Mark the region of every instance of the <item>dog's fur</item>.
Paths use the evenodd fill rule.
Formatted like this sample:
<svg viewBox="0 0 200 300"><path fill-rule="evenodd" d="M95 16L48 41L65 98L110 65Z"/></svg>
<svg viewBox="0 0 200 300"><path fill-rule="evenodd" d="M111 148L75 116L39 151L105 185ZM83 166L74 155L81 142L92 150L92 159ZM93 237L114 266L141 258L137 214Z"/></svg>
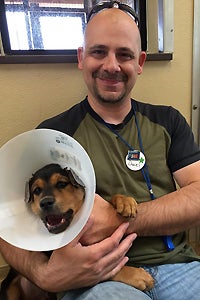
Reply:
<svg viewBox="0 0 200 300"><path fill-rule="evenodd" d="M29 204L32 211L35 215L39 216L44 223L50 233L56 234L64 231L70 224L75 215L79 210L84 202L85 194L84 185L78 176L71 170L67 168L63 169L57 164L49 164L36 172L30 180L29 183L28 192L25 196L25 201Z"/></svg>
<svg viewBox="0 0 200 300"><path fill-rule="evenodd" d="M73 171L66 168L62 169L59 164L49 164L37 171L29 181L26 193L25 200L34 214L40 217L49 232L55 234L62 232L69 226L75 215L79 210L84 202L85 194L84 184L82 182ZM47 300L52 300L57 299L55 295L43 291L11 268L7 276L1 285L0 300L30 300L34 299ZM121 270L114 278L111 278L111 280L123 282L133 286L141 290L148 290L153 287L154 281L150 274L145 271L144 269L125 266ZM125 217L136 217L137 203L133 198L117 194L112 197L111 202L116 209L118 213Z"/></svg>

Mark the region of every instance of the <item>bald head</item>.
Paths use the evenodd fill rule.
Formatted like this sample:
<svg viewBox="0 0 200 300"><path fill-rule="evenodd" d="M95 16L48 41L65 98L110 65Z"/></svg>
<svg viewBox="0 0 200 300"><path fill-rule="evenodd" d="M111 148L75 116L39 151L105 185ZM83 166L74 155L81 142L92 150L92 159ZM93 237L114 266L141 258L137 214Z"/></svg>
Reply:
<svg viewBox="0 0 200 300"><path fill-rule="evenodd" d="M122 34L133 42L136 43L139 51L141 50L141 39L139 30L132 16L125 12L117 8L110 8L101 11L94 15L87 25L84 36L84 46L89 41L90 43L91 38L95 35L99 34L100 32L103 33L104 37L106 36L110 39L117 37L117 33Z"/></svg>

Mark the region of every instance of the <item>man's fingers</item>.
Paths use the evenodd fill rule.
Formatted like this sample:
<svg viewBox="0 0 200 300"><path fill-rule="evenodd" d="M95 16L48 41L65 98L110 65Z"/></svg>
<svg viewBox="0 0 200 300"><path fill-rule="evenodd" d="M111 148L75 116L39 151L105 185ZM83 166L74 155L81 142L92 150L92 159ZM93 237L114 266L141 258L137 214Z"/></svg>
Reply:
<svg viewBox="0 0 200 300"><path fill-rule="evenodd" d="M111 237L113 237L115 239L119 239L120 242L121 240L124 236L129 226L129 223L122 223L114 232ZM130 237L129 238L133 240L131 241L135 240L136 236L137 238L137 234L136 233L132 233L134 234L130 234L130 235L126 237Z"/></svg>
<svg viewBox="0 0 200 300"><path fill-rule="evenodd" d="M97 244L98 250L100 246L102 251L98 252L98 256L101 253L98 260L97 253L97 251L95 256L96 262L95 266L98 271L100 281L108 280L109 279L116 275L121 269L128 261L128 257L126 255L127 252L131 246L137 235L136 234L132 234L128 236L121 241L120 239L121 233L120 235L117 229L113 235L117 235L119 239L117 244L115 241L114 245L117 245L112 248L113 242L112 240L113 236L105 240L107 244L107 248L103 249L105 245L101 246L99 245L103 243L101 242ZM120 226L119 230L121 229L123 232L126 227L125 225L125 228ZM111 244L111 249L108 253L108 248L110 247ZM105 255L102 255L102 254L104 250ZM110 243L108 246L108 242ZM94 247L94 244L93 246L90 247Z"/></svg>
<svg viewBox="0 0 200 300"><path fill-rule="evenodd" d="M98 252L106 255L108 254L119 246L120 242L126 249L127 252L128 250L132 244L132 243L135 239L137 235L135 233L128 235L121 243L121 241L124 236L129 225L128 223L123 223L118 227L112 235L101 242L97 243L96 246L100 250L102 250ZM96 250L94 246L92 244L94 252Z"/></svg>
<svg viewBox="0 0 200 300"><path fill-rule="evenodd" d="M103 263L105 267L104 266L105 273L114 272L114 273L118 271L125 265L128 260L128 257L125 256L128 251L132 245L132 243L135 239L136 238L136 234L132 234L123 239L119 245L106 255L103 257L101 263Z"/></svg>
<svg viewBox="0 0 200 300"><path fill-rule="evenodd" d="M103 280L107 280L114 277L121 269L125 266L129 259L126 255L119 263L110 270L109 269L106 273L105 271L105 274L103 278Z"/></svg>

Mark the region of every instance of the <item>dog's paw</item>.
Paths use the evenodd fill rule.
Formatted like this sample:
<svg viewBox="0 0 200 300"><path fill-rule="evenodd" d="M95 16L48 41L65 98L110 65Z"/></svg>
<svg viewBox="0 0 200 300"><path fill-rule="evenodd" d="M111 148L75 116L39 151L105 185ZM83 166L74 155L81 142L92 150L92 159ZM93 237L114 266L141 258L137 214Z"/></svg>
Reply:
<svg viewBox="0 0 200 300"><path fill-rule="evenodd" d="M124 266L120 271L112 280L122 282L132 286L142 291L146 291L152 289L154 285L154 280L152 276L142 268L138 268L126 266Z"/></svg>
<svg viewBox="0 0 200 300"><path fill-rule="evenodd" d="M116 194L111 198L111 202L112 204L116 209L118 213L125 217L132 217L132 218L136 216L137 210L137 204L134 198L132 197L125 196L120 194Z"/></svg>
<svg viewBox="0 0 200 300"><path fill-rule="evenodd" d="M138 273L136 279L131 283L138 289L144 291L144 290L146 291L152 289L154 285L154 280L152 276L142 268L137 268Z"/></svg>

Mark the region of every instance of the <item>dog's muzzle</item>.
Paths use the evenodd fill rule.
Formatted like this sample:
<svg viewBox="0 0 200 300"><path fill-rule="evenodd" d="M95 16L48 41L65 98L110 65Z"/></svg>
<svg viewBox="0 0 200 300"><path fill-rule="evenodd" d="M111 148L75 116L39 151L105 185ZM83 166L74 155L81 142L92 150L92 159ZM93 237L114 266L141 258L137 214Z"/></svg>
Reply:
<svg viewBox="0 0 200 300"><path fill-rule="evenodd" d="M64 213L60 213L56 208L55 201L53 197L47 197L49 196L42 198L40 202L41 214L41 219L44 223L49 232L55 234L63 232L70 224L73 218L74 211L71 209Z"/></svg>

